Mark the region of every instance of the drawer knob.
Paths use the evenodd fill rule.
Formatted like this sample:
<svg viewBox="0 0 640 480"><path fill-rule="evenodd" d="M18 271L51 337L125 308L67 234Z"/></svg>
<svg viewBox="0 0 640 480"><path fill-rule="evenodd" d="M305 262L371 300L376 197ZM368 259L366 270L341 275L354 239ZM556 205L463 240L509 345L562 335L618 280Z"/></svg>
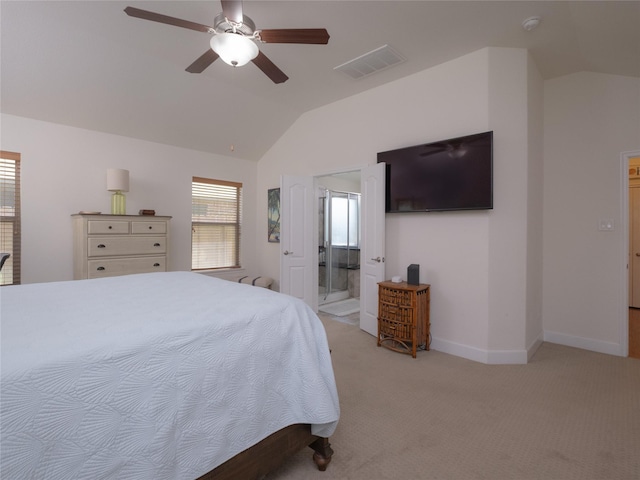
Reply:
<svg viewBox="0 0 640 480"><path fill-rule="evenodd" d="M160 247L161 246L160 243L154 243L154 247Z"/></svg>
<svg viewBox="0 0 640 480"><path fill-rule="evenodd" d="M149 226L148 229L151 230L154 228L151 226Z"/></svg>
<svg viewBox="0 0 640 480"><path fill-rule="evenodd" d="M154 267L158 267L161 265L158 263L154 263L153 267L154 265Z"/></svg>
<svg viewBox="0 0 640 480"><path fill-rule="evenodd" d="M105 267L101 266L99 267L97 267L97 271L104 271L105 269Z"/></svg>
<svg viewBox="0 0 640 480"><path fill-rule="evenodd" d="M111 229L114 228L110 225L109 224L108 229Z"/></svg>
<svg viewBox="0 0 640 480"><path fill-rule="evenodd" d="M105 248L107 247L103 244L99 244L98 243L97 248Z"/></svg>

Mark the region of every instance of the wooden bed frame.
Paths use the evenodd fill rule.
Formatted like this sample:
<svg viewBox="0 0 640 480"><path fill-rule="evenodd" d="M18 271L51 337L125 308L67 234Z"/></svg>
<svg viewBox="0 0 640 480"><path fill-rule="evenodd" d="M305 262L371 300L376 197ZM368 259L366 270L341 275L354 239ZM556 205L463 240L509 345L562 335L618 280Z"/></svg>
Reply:
<svg viewBox="0 0 640 480"><path fill-rule="evenodd" d="M306 446L314 450L313 459L320 471L325 471L332 458L333 451L329 443L328 438L320 437L311 434L311 426L307 424L295 424L281 429L248 449L238 454L196 480L235 480L239 479L250 480L262 478L280 465L286 459Z"/></svg>

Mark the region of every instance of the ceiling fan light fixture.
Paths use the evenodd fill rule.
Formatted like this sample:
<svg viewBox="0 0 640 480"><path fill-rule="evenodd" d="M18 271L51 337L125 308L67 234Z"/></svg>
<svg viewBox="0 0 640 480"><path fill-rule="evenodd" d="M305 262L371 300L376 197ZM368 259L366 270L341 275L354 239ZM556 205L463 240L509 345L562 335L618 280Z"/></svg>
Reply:
<svg viewBox="0 0 640 480"><path fill-rule="evenodd" d="M541 18L538 16L534 16L526 19L522 22L522 26L525 31L530 31L534 29L540 24Z"/></svg>
<svg viewBox="0 0 640 480"><path fill-rule="evenodd" d="M237 67L245 65L252 60L258 55L259 51L258 47L253 40L238 33L233 33L227 32L214 35L211 39L210 44L213 51L226 63L232 66Z"/></svg>
<svg viewBox="0 0 640 480"><path fill-rule="evenodd" d="M467 146L463 143L455 144L449 144L447 145L446 149L448 156L455 159L459 159L466 155L468 150Z"/></svg>

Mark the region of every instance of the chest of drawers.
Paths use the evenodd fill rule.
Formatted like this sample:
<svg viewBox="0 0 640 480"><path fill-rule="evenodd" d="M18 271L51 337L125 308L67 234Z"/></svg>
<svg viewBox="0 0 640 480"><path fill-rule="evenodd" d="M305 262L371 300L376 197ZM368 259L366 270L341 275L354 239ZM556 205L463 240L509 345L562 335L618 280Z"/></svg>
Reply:
<svg viewBox="0 0 640 480"><path fill-rule="evenodd" d="M137 273L147 273L167 270L169 231L169 222L171 217L162 216L94 215L72 214L74 253L74 279L81 279L107 277Z"/></svg>

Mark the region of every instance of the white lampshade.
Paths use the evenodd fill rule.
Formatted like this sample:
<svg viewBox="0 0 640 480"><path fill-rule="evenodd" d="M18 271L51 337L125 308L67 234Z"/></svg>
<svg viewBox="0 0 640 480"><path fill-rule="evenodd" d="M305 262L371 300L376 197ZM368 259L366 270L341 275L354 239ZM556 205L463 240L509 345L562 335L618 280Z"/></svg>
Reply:
<svg viewBox="0 0 640 480"><path fill-rule="evenodd" d="M210 43L211 47L215 53L217 53L224 62L232 66L242 66L246 64L257 56L260 51L254 41L240 34L234 33L222 33L212 36Z"/></svg>
<svg viewBox="0 0 640 480"><path fill-rule="evenodd" d="M129 192L129 171L125 169L107 169L107 190L114 191Z"/></svg>

